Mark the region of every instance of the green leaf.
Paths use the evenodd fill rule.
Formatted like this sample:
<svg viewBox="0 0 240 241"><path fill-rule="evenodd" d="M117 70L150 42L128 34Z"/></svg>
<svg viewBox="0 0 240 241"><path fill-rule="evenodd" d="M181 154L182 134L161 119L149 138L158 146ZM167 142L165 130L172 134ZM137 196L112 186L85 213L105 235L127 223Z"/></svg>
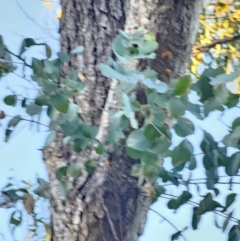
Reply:
<svg viewBox="0 0 240 241"><path fill-rule="evenodd" d="M46 43L45 45L45 50L47 58L50 58L52 54L52 52L50 48Z"/></svg>
<svg viewBox="0 0 240 241"><path fill-rule="evenodd" d="M240 152L237 152L235 153L229 158L227 163L225 169L226 174L230 176L233 176L237 174L240 167Z"/></svg>
<svg viewBox="0 0 240 241"><path fill-rule="evenodd" d="M167 96L163 94L157 94L155 100L155 104L162 108L167 108L167 102L168 104Z"/></svg>
<svg viewBox="0 0 240 241"><path fill-rule="evenodd" d="M82 151L87 147L89 140L90 139L82 137L77 139L74 141L74 151L78 153Z"/></svg>
<svg viewBox="0 0 240 241"><path fill-rule="evenodd" d="M212 86L209 82L210 82L210 80L207 76L203 75L202 75L197 83L198 83L198 85L200 93L201 98L200 101L203 102L211 97L214 97L213 91L213 87Z"/></svg>
<svg viewBox="0 0 240 241"><path fill-rule="evenodd" d="M228 234L228 241L239 241L240 237L240 226L238 225L233 225Z"/></svg>
<svg viewBox="0 0 240 241"><path fill-rule="evenodd" d="M21 105L24 109L26 107L26 103L27 99L25 98L24 98L21 103Z"/></svg>
<svg viewBox="0 0 240 241"><path fill-rule="evenodd" d="M43 95L39 96L37 96L35 100L35 104L40 106L47 105L49 104L47 96Z"/></svg>
<svg viewBox="0 0 240 241"><path fill-rule="evenodd" d="M49 100L49 103L60 112L63 113L67 113L68 109L69 102L67 98L63 95L61 93L57 92L57 93L51 96Z"/></svg>
<svg viewBox="0 0 240 241"><path fill-rule="evenodd" d="M129 40L125 36L121 34L122 35L118 35L113 39L112 44L112 49L117 58L118 58L122 63L127 64L130 58L129 57L126 52L126 48L123 44L124 42L129 43Z"/></svg>
<svg viewBox="0 0 240 241"><path fill-rule="evenodd" d="M192 198L192 194L191 193L187 191L183 191L183 193L176 199L171 199L168 203L167 205L169 209L175 209L175 210L179 208L182 205L186 203Z"/></svg>
<svg viewBox="0 0 240 241"><path fill-rule="evenodd" d="M179 240L178 239L181 235L181 231L179 231L175 233L171 236L171 241L175 240Z"/></svg>
<svg viewBox="0 0 240 241"><path fill-rule="evenodd" d="M199 119L202 120L203 118L203 116L201 114L201 105L197 104L192 104L194 103L189 102L186 110L188 111Z"/></svg>
<svg viewBox="0 0 240 241"><path fill-rule="evenodd" d="M47 182L43 179L42 178L38 178L38 183L39 185L33 192L39 196L40 197L42 197L46 199L50 199L50 195L51 197L49 187L49 182Z"/></svg>
<svg viewBox="0 0 240 241"><path fill-rule="evenodd" d="M236 193L233 193L229 194L226 198L226 203L224 209L225 210L221 212L225 212L228 208L229 207L232 205L235 200L237 194Z"/></svg>
<svg viewBox="0 0 240 241"><path fill-rule="evenodd" d="M137 74L136 76L134 73L127 75L129 74L125 73L123 74L115 70L108 65L102 64L101 65L100 63L99 68L102 74L103 75L107 77L112 79L116 79L121 81L130 83L135 84L138 82Z"/></svg>
<svg viewBox="0 0 240 241"><path fill-rule="evenodd" d="M197 166L196 158L192 155L191 156L189 162L190 163L188 167L189 170L194 170Z"/></svg>
<svg viewBox="0 0 240 241"><path fill-rule="evenodd" d="M216 143L212 137L208 132L204 131L204 134L203 139L200 145L201 149L203 152L204 153L209 153L207 152L212 151L212 149L217 148L218 144Z"/></svg>
<svg viewBox="0 0 240 241"><path fill-rule="evenodd" d="M68 62L70 59L70 55L66 53L62 52L58 52L57 55L61 61L63 63Z"/></svg>
<svg viewBox="0 0 240 241"><path fill-rule="evenodd" d="M26 110L27 114L29 114L31 116L37 115L42 111L42 107L38 105L34 104L36 103L31 103L31 104L27 106Z"/></svg>
<svg viewBox="0 0 240 241"><path fill-rule="evenodd" d="M124 108L123 108L125 116L128 118L130 118L132 112L133 112L130 99L129 100L128 94L127 96L124 92L123 94L123 98Z"/></svg>
<svg viewBox="0 0 240 241"><path fill-rule="evenodd" d="M68 195L72 189L72 183L66 180L62 180L58 182L58 188L64 199L66 199Z"/></svg>
<svg viewBox="0 0 240 241"><path fill-rule="evenodd" d="M82 82L79 82L74 80L68 79L64 79L62 82L63 84L71 88L72 89L77 90L79 91L83 89L84 85Z"/></svg>
<svg viewBox="0 0 240 241"><path fill-rule="evenodd" d="M15 202L19 200L21 200L21 198L23 198L16 193L20 190L16 189L8 189L10 190L2 191L2 193L8 196L11 200Z"/></svg>
<svg viewBox="0 0 240 241"><path fill-rule="evenodd" d="M13 127L11 126L15 127L22 119L20 115L18 115L14 117L9 121L8 126L8 128Z"/></svg>
<svg viewBox="0 0 240 241"><path fill-rule="evenodd" d="M209 68L205 69L203 73L201 74L206 76L209 77L215 77L221 74L225 73L225 71L223 67L218 67L217 69Z"/></svg>
<svg viewBox="0 0 240 241"><path fill-rule="evenodd" d="M77 47L73 49L70 53L73 54L80 54L84 52L84 47L82 46L77 46Z"/></svg>
<svg viewBox="0 0 240 241"><path fill-rule="evenodd" d="M230 93L228 97L228 99L226 103L224 104L229 108L231 108L236 106L239 102L239 95L237 94Z"/></svg>
<svg viewBox="0 0 240 241"><path fill-rule="evenodd" d="M84 165L85 165L85 168L88 173L91 174L95 171L96 167L96 165L94 161L89 159L89 160L86 161Z"/></svg>
<svg viewBox="0 0 240 241"><path fill-rule="evenodd" d="M179 78L175 85L174 90L174 94L177 95L182 95L187 93L190 85L191 84L191 80L190 76L184 76L180 78Z"/></svg>
<svg viewBox="0 0 240 241"><path fill-rule="evenodd" d="M31 38L27 38L25 39L24 39L20 48L19 56L21 56L24 51L28 48L34 45L36 45L35 41Z"/></svg>
<svg viewBox="0 0 240 241"><path fill-rule="evenodd" d="M184 140L180 145L174 148L171 154L172 160L172 164L177 171L181 171L185 166L185 163L190 160L191 156L191 152L184 146Z"/></svg>
<svg viewBox="0 0 240 241"><path fill-rule="evenodd" d="M56 175L57 180L61 181L62 180L67 176L67 166L62 166L64 167L60 167L58 170L57 168Z"/></svg>
<svg viewBox="0 0 240 241"><path fill-rule="evenodd" d="M48 117L53 121L57 119L59 115L59 113L56 109L51 106L48 106L47 113Z"/></svg>
<svg viewBox="0 0 240 241"><path fill-rule="evenodd" d="M201 218L201 215L198 214L198 207L194 207L193 210L192 222L192 226L193 230L196 230Z"/></svg>
<svg viewBox="0 0 240 241"><path fill-rule="evenodd" d="M162 135L159 132L152 124L148 124L145 128L144 131L144 135L148 140L153 141L160 137Z"/></svg>
<svg viewBox="0 0 240 241"><path fill-rule="evenodd" d="M34 74L38 75L42 73L43 71L43 62L40 60L33 57L32 60L32 67Z"/></svg>
<svg viewBox="0 0 240 241"><path fill-rule="evenodd" d="M67 168L67 172L66 170L67 175L76 179L80 177L82 175L81 166L77 163L71 163Z"/></svg>
<svg viewBox="0 0 240 241"><path fill-rule="evenodd" d="M146 79L141 82L147 87L151 89L155 90L159 93L165 93L167 92L169 88L167 84L161 81L154 82L154 81L150 79Z"/></svg>
<svg viewBox="0 0 240 241"><path fill-rule="evenodd" d="M121 35L127 39L131 39L130 38L129 34L119 29L120 30L118 30Z"/></svg>
<svg viewBox="0 0 240 241"><path fill-rule="evenodd" d="M137 163L137 164L132 165L131 170L131 175L134 177L138 177L142 175L142 169L141 165Z"/></svg>
<svg viewBox="0 0 240 241"><path fill-rule="evenodd" d="M177 119L181 117L183 115L184 115L186 107L185 106L181 100L177 97L174 96L170 98L169 103L169 107L171 114L171 115L173 118L177 118Z"/></svg>
<svg viewBox="0 0 240 241"><path fill-rule="evenodd" d="M8 129L6 129L5 134L5 140L3 141L7 142L9 139L12 132L12 130Z"/></svg>
<svg viewBox="0 0 240 241"><path fill-rule="evenodd" d="M15 106L17 101L17 96L15 95L9 95L4 98L4 103L7 105L11 106Z"/></svg>
<svg viewBox="0 0 240 241"><path fill-rule="evenodd" d="M103 154L105 150L104 151L104 146L101 144L100 143L96 149L96 153L100 155L102 155Z"/></svg>
<svg viewBox="0 0 240 241"><path fill-rule="evenodd" d="M79 120L76 118L72 119L74 120L65 121L62 125L61 123L60 126L64 134L64 135L68 136L72 136L78 129L80 125L79 124ZM84 134L80 135L83 136L83 135Z"/></svg>
<svg viewBox="0 0 240 241"><path fill-rule="evenodd" d="M239 117L235 119L232 124L232 129L234 129L239 126L240 126L240 117Z"/></svg>
<svg viewBox="0 0 240 241"><path fill-rule="evenodd" d="M152 143L146 138L141 130L134 130L128 137L126 143L127 147L133 148L133 149L141 151L145 151L152 146Z"/></svg>
<svg viewBox="0 0 240 241"><path fill-rule="evenodd" d="M208 116L210 112L217 110L222 111L224 110L223 106L221 104L218 99L214 98L209 98L204 104L204 114L206 118Z"/></svg>
<svg viewBox="0 0 240 241"><path fill-rule="evenodd" d="M10 219L9 223L15 226L19 226L22 222L22 212L20 211L14 211L11 216ZM14 218L14 216L17 212L19 215L18 219Z"/></svg>
<svg viewBox="0 0 240 241"><path fill-rule="evenodd" d="M203 199L200 203L198 210L198 214L200 214L200 215L210 211L212 211L219 207L222 207L222 205L216 201L214 200L212 200L212 194L210 193L208 193Z"/></svg>
<svg viewBox="0 0 240 241"><path fill-rule="evenodd" d="M141 44L139 44L138 48L139 46L139 51L144 54L149 54L157 50L159 45L157 42L147 41L142 42Z"/></svg>
<svg viewBox="0 0 240 241"><path fill-rule="evenodd" d="M215 154L215 152L208 152L208 153L204 155L203 160L203 164L205 169L208 170L212 168L212 167L216 167L218 166L217 157Z"/></svg>
<svg viewBox="0 0 240 241"><path fill-rule="evenodd" d="M154 144L150 150L152 153L160 155L163 157L166 157L169 153L169 147L171 146L171 142L164 137L160 137L157 142L157 143Z"/></svg>
<svg viewBox="0 0 240 241"><path fill-rule="evenodd" d="M129 147L126 147L126 151L127 155L133 159L140 159L140 158L142 154L142 152Z"/></svg>
<svg viewBox="0 0 240 241"><path fill-rule="evenodd" d="M217 77L213 77L209 78L211 79L211 82L209 82L213 85L219 84L220 83L224 83L224 84L234 80L235 78L239 77L240 73L240 70L239 70L237 71L236 71L230 74L222 74L215 76Z"/></svg>
<svg viewBox="0 0 240 241"><path fill-rule="evenodd" d="M158 76L157 72L152 69L148 67L142 71L142 74L146 77L144 78L150 79L154 81L158 80L157 79L157 74Z"/></svg>
<svg viewBox="0 0 240 241"><path fill-rule="evenodd" d="M217 85L213 90L213 94L214 92L215 97L221 104L225 104L228 100L231 93L227 88L225 84L221 84Z"/></svg>
<svg viewBox="0 0 240 241"><path fill-rule="evenodd" d="M232 216L233 212L230 212L227 216L227 217L224 221L222 229L223 229L223 233L228 225L228 223Z"/></svg>
<svg viewBox="0 0 240 241"><path fill-rule="evenodd" d="M52 131L51 131L47 138L45 145L45 147L47 147L55 140L56 136L56 131L54 130Z"/></svg>
<svg viewBox="0 0 240 241"><path fill-rule="evenodd" d="M187 137L185 136L190 135L194 133L194 130L195 128L192 122L188 119L184 117L180 117L174 127L174 129L177 135L181 137Z"/></svg>
<svg viewBox="0 0 240 241"><path fill-rule="evenodd" d="M235 147L239 147L240 143L240 134L239 136L240 130L240 126L236 126L231 133L225 136L223 140L223 144L227 145L225 146Z"/></svg>
<svg viewBox="0 0 240 241"><path fill-rule="evenodd" d="M153 125L154 123L157 127L158 126L162 127L165 117L165 115L164 111L160 108L154 105L152 107L152 113L154 117L153 116L154 120L153 118Z"/></svg>

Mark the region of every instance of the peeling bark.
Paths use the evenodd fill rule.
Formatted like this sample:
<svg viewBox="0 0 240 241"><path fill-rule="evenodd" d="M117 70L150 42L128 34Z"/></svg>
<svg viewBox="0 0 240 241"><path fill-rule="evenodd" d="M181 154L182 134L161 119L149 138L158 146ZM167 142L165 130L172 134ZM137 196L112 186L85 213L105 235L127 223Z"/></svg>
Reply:
<svg viewBox="0 0 240 241"><path fill-rule="evenodd" d="M166 82L185 73L190 56L191 49L196 33L198 16L202 1L194 0L90 0L61 0L63 15L60 26L61 42L62 51L69 52L78 45L82 45L86 48L84 54L71 60L70 66L66 66L65 72L70 67L86 73L87 85L85 90L76 97L80 113L86 114L90 113L89 123L97 125L102 129L107 127L103 123L101 107L110 109L116 107L115 99L110 96L109 92L110 82L100 74L97 65L106 61L107 57L111 56L111 43L120 28L129 31L137 25L149 19L148 29L157 34L157 39L159 43L159 49L157 53L157 59L153 61L147 61L149 65L157 71L160 79ZM48 148L44 152L44 159L48 169L52 196L50 201L52 218L51 225L53 241L136 241L141 234L146 220L147 208L150 204L149 199L144 197L145 206L138 198L137 179L130 176L130 169L134 161L125 154L124 141L112 152L107 160L100 157L88 149L79 155L74 152L71 147L62 145L62 137L59 133L57 140ZM85 172L78 180L73 180L74 189L66 200L62 199L57 187L57 181L54 174L58 168L74 162L84 165L84 161L90 157L98 163L97 170L91 175ZM168 60L164 59L162 54L165 50L171 52L173 58ZM166 72L166 68L172 72Z"/></svg>

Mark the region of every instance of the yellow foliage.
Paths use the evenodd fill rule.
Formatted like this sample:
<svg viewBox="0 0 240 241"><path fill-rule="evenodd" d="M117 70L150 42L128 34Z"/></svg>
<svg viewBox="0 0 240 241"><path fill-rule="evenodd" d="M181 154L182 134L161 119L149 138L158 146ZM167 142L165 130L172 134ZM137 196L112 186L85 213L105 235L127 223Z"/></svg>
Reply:
<svg viewBox="0 0 240 241"><path fill-rule="evenodd" d="M54 5L48 0L43 0L43 4L47 7L53 9L54 7Z"/></svg>
<svg viewBox="0 0 240 241"><path fill-rule="evenodd" d="M57 18L59 21L62 17L62 8L60 7L57 11Z"/></svg>
<svg viewBox="0 0 240 241"><path fill-rule="evenodd" d="M224 40L240 34L240 5L239 0L218 0L213 1L209 0L203 0L203 10L199 18L200 26L200 31L199 31L196 43L192 50L192 56L191 60L190 69L191 73L197 77L198 75L198 69L200 65L202 65L207 68L212 66L213 63L215 67L216 66L224 66L227 74L231 73L234 69L239 68L240 50L240 46L239 41L232 42L230 41L224 43ZM233 82L235 86L231 86L235 89L236 84L236 91L240 91L240 78L238 78ZM223 44L219 41L223 39ZM214 44L215 42L218 43L220 44Z"/></svg>

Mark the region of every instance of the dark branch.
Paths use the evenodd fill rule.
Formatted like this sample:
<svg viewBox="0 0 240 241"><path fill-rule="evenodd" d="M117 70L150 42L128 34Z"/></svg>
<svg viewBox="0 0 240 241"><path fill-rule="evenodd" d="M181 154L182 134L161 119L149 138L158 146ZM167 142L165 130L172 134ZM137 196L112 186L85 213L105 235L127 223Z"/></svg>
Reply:
<svg viewBox="0 0 240 241"><path fill-rule="evenodd" d="M240 40L240 35L239 35L229 38L220 39L216 40L209 44L203 45L198 46L194 47L194 50L199 50L197 51L205 52L209 51L210 48L214 47L218 44L224 44L232 42L238 40Z"/></svg>

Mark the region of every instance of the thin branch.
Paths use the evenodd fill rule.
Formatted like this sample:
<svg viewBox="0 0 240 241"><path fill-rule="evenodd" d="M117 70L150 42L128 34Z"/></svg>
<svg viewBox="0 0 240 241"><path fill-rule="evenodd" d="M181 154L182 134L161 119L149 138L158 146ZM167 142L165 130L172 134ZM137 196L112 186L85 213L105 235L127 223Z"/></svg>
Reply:
<svg viewBox="0 0 240 241"><path fill-rule="evenodd" d="M26 64L24 63L15 61L11 61L2 59L0 62L7 63L12 63L15 64L13 63L18 64Z"/></svg>
<svg viewBox="0 0 240 241"><path fill-rule="evenodd" d="M12 73L21 78L24 79L30 83L34 88L39 88L40 90L40 88L35 86L33 83L33 81L26 78L25 77L18 74L14 72L12 72ZM37 90L38 89L36 89L36 90Z"/></svg>
<svg viewBox="0 0 240 241"><path fill-rule="evenodd" d="M151 123L155 129L159 132L159 134L164 136L171 144L173 142L165 136L167 135L165 135L156 127L154 123Z"/></svg>
<svg viewBox="0 0 240 241"><path fill-rule="evenodd" d="M30 68L32 68L32 66L26 63L26 62L21 56L17 55L6 48L3 49L6 51L20 60L24 63L24 65Z"/></svg>
<svg viewBox="0 0 240 241"><path fill-rule="evenodd" d="M15 118L17 119L26 121L39 124L40 125L44 126L49 128L49 125L46 125L41 123L37 121L27 119L19 117L9 115L5 114L5 116Z"/></svg>
<svg viewBox="0 0 240 241"><path fill-rule="evenodd" d="M229 214L223 213L219 210L212 210L212 212L216 213L218 215L226 218L228 215ZM192 201L187 201L187 204L189 204L195 207L199 207L199 203ZM231 221L239 223L239 219L235 218L236 217L231 217L230 219ZM171 194L167 194L165 193L161 195L171 196L170 197L178 198L179 197ZM164 197L160 196L160 198L163 198L170 199L172 198Z"/></svg>
<svg viewBox="0 0 240 241"><path fill-rule="evenodd" d="M145 204L141 198L140 196L139 199L145 207L146 207L150 210L155 213L159 216L165 221L167 222L178 232L180 231L171 221L166 218L161 214L155 210L149 207ZM183 236L181 232L180 236L186 241L187 241L187 240L184 235Z"/></svg>
<svg viewBox="0 0 240 241"><path fill-rule="evenodd" d="M238 40L240 40L240 35L238 35L230 38L218 39L209 44L197 46L194 47L194 50L199 50L197 51L205 52L209 51L210 48L214 47L218 44L223 44L232 42Z"/></svg>
<svg viewBox="0 0 240 241"><path fill-rule="evenodd" d="M49 29L45 28L37 23L33 18L28 15L28 14L21 5L18 1L19 0L15 0L15 1L19 8L24 14L28 19L29 19L35 24L39 27L44 30L57 30L55 29Z"/></svg>

